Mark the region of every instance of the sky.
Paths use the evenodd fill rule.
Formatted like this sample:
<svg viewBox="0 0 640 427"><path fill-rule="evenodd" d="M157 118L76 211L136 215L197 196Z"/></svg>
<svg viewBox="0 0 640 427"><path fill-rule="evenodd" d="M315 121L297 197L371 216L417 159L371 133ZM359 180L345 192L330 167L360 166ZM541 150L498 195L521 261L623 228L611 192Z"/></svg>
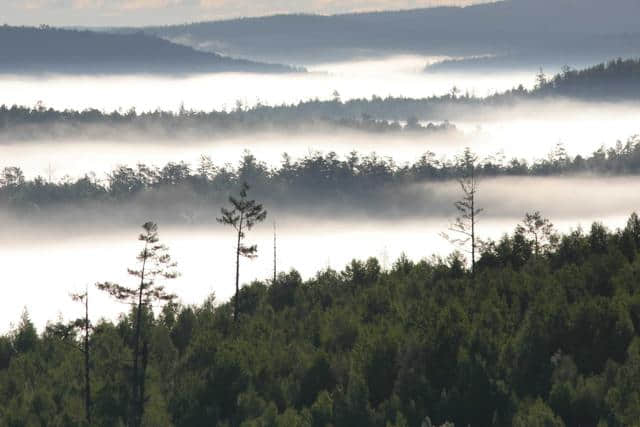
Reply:
<svg viewBox="0 0 640 427"><path fill-rule="evenodd" d="M0 24L37 26L44 24L54 26L137 26L175 24L198 21L269 15L280 13L308 13L329 14L362 11L390 10L449 5L465 6L474 3L482 3L490 0L0 0Z"/></svg>

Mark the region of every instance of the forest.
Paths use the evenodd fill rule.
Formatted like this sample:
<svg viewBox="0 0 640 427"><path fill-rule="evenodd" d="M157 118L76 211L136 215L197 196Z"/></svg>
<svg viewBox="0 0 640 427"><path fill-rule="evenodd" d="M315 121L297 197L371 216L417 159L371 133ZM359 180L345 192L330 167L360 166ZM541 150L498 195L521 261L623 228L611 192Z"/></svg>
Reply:
<svg viewBox="0 0 640 427"><path fill-rule="evenodd" d="M0 264L4 292L0 307L0 427L640 427L640 101L640 0L0 0Z"/></svg>
<svg viewBox="0 0 640 427"><path fill-rule="evenodd" d="M640 59L630 59L624 60L620 58L581 70L576 70L569 67L564 67L561 73L548 80L543 74L538 74L538 83L533 94L540 96L556 95L577 98L618 99L636 99L640 88Z"/></svg>
<svg viewBox="0 0 640 427"><path fill-rule="evenodd" d="M135 199L141 203L160 203L172 200L170 205L212 203L220 203L243 182L248 183L260 198L270 203L292 205L304 205L308 200L316 204L349 200L353 203L368 203L416 184L457 180L465 174L464 157L468 150L452 159L440 158L430 151L411 164L397 164L393 159L381 157L375 154L361 155L354 151L343 159L333 152L326 153L316 152L299 159L293 159L285 153L279 167L270 167L246 151L237 165L217 165L210 156L202 156L198 165L193 166L183 162L172 162L160 167L142 164L133 166L121 165L103 178L90 173L77 179L67 177L55 182L40 176L27 180L19 167L6 167L0 171L0 206L21 212L37 212L42 208L68 203L102 202L116 206ZM582 175L619 176L640 174L640 137L636 136L608 148L602 147L588 157L570 155L560 143L546 158L531 163L517 159L505 159L498 155L478 160L475 171L478 177L515 177L578 176Z"/></svg>
<svg viewBox="0 0 640 427"><path fill-rule="evenodd" d="M177 112L159 110L139 113L134 110L105 112L95 109L79 111L70 110L58 111L40 104L32 107L0 105L0 140L13 141L50 140L76 138L86 140L101 138L112 138L120 140L157 140L164 141L179 138L205 139L262 132L328 132L338 130L345 132L361 132L367 134L394 135L430 135L456 132L455 125L447 121L422 123L414 116L408 116L401 120L378 119L364 112L356 117L339 113L338 101L328 103L317 101L325 111L317 111L314 102L296 107L277 107L259 106L248 108L239 101L233 111L215 111L207 112L188 110L182 106Z"/></svg>
<svg viewBox="0 0 640 427"><path fill-rule="evenodd" d="M107 282L74 297L87 315L70 323L54 321L38 332L26 311L11 331L0 337L0 424L8 426L120 426L129 425L166 426L468 426L637 426L640 419L640 219L633 213L623 229L609 230L597 222L588 230L579 229L558 236L549 220L536 213L526 216L523 223L497 241L482 242L474 268L469 267L461 253L414 262L402 256L387 270L375 258L353 261L341 271L326 269L306 281L295 271L274 272L274 278L246 284L229 303L217 301L214 295L196 305L185 306L164 290L163 283L180 273L160 239L157 224L146 223L140 238L142 250L130 273L139 290ZM89 321L93 314L90 296L105 290L124 303L131 300L131 309L115 320ZM242 197L234 205L260 217L263 209ZM144 262L156 261L145 274ZM225 218L234 220L233 209Z"/></svg>
<svg viewBox="0 0 640 427"><path fill-rule="evenodd" d="M459 131L449 120L474 118L486 113L499 113L516 106L530 106L535 109L539 102L558 100L597 102L634 101L640 93L640 59L617 59L581 70L565 67L559 75L547 76L542 69L534 76L535 86L531 89L520 86L505 92L482 97L462 92L454 86L448 94L419 99L373 96L369 99L343 100L336 90L330 100L310 99L293 104L248 106L239 101L228 111L197 111L181 106L176 112L159 110L142 112L132 109L107 112L96 109L74 110L56 110L40 102L33 106L0 105L0 141L49 140L69 138L96 139L100 138L169 140L190 137L198 139L219 137L228 135L280 131L306 133L338 130L379 134L430 135L448 132L454 135Z"/></svg>

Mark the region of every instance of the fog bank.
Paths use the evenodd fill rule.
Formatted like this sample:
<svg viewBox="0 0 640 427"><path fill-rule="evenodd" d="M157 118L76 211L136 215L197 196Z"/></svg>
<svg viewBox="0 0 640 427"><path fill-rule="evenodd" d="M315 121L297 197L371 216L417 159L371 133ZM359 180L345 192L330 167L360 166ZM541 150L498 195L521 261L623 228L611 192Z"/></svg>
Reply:
<svg viewBox="0 0 640 427"><path fill-rule="evenodd" d="M454 182L420 186L406 190L407 199L397 196L392 202L380 204L375 212L347 205L340 211L333 210L331 205L313 205L303 214L286 206L268 206L269 218L248 235L248 242L259 244L259 258L254 261L243 261L241 280L245 283L255 279L266 279L272 276L272 220L278 223L278 270L285 271L295 267L306 278L329 266L340 271L353 258L377 257L386 268L403 252L416 260L435 254L446 255L455 249L438 234L447 229L455 214L451 203L460 195ZM129 223L114 221L110 211L76 211L77 215L55 217L46 212L38 220L0 215L0 258L10 295L0 302L1 323L5 325L18 320L23 307L27 306L39 328L62 312L64 318L74 317L76 309L67 297L68 293L103 280L129 280L125 269L132 265L138 248L136 224L163 216L161 211L140 210L120 212ZM567 231L579 225L588 229L592 221L603 221L608 227L622 227L630 213L640 206L639 178L502 178L482 181L477 202L487 210L480 220L479 237L498 239L502 233L511 232L527 211L540 210L555 223L558 230ZM169 245L183 275L168 286L186 303L200 302L213 291L221 302L227 300L233 293L233 232L214 222L218 206L209 206L196 222L159 223L161 240ZM93 312L112 317L127 308L93 292Z"/></svg>
<svg viewBox="0 0 640 427"><path fill-rule="evenodd" d="M475 115L467 113L452 122L457 128L452 132L415 132L393 133L360 132L341 129L325 132L317 130L308 132L260 131L243 134L223 134L213 137L184 135L180 136L159 138L113 129L112 134L119 134L120 138L101 138L91 139L80 131L76 138L50 140L44 137L35 141L7 141L0 143L0 167L20 166L29 179L38 175L60 179L67 175L76 178L93 171L101 180L118 165L152 164L160 166L170 162L184 161L195 166L202 155L209 155L218 167L228 163L236 165L246 150L271 167L279 166L284 152L296 159L318 151L324 153L335 152L343 158L353 150L363 154L377 153L380 157L391 157L397 164L413 163L429 150L439 158L452 159L468 146L482 158L497 155L507 161L513 158L523 159L529 162L546 158L561 143L570 155L587 157L602 146L609 147L640 133L640 104L585 103L561 101L550 101L546 103L536 102L497 109L493 112L480 111Z"/></svg>
<svg viewBox="0 0 640 427"><path fill-rule="evenodd" d="M528 73L422 73L425 66L443 58L412 55L408 56L396 56L375 60L356 61L320 64L312 67L309 73L299 74L270 75L243 73L222 73L186 76L86 76L74 77L56 76L29 78L22 76L4 76L0 81L0 90L4 104L33 105L42 100L45 105L57 109L78 109L95 108L108 111L135 108L139 111L151 111L157 109L177 111L182 104L188 109L201 110L228 110L236 108L238 102L249 107L261 104L273 105L297 103L302 100L318 99L323 100L332 99L336 90L343 100L369 98L373 95L417 98L447 94L455 85L462 91L482 96L513 88L520 84L530 87L534 84L535 68Z"/></svg>

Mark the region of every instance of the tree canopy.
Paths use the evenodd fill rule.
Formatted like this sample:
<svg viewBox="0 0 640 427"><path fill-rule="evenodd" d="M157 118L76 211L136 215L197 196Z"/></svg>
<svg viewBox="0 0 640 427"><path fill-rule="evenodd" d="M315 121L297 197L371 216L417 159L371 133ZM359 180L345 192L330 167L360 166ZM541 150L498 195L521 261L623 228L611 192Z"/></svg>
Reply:
<svg viewBox="0 0 640 427"><path fill-rule="evenodd" d="M527 231L531 221L482 248L473 280L469 269L456 256L412 261L403 256L387 271L374 259L352 262L342 271L324 270L306 281L295 271L279 274L276 281L257 281L241 288L239 322L233 326L233 302L217 302L214 296L197 305L167 304L162 310L148 313L149 354L144 425L311 426L342 425L365 426L497 425L534 426L633 426L640 418L640 401L637 390L640 375L640 219L634 213L624 228L610 231L597 222L588 230L576 229L536 248L535 236ZM81 356L70 344L83 338L72 335L62 338L54 333L55 322L38 334L26 313L12 332L0 338L0 422L4 425L84 425ZM95 425L116 425L126 418L129 402L127 369L134 348L135 310L114 321L103 320L95 324L91 339L93 418Z"/></svg>

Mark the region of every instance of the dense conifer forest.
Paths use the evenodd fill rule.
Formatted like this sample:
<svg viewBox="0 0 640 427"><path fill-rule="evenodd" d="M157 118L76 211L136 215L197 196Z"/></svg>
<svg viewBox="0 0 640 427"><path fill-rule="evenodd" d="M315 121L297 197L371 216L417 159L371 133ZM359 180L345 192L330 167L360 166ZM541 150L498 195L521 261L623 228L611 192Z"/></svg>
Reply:
<svg viewBox="0 0 640 427"><path fill-rule="evenodd" d="M498 241L484 243L473 275L459 254L413 262L402 256L386 271L375 258L350 263L341 271L325 270L304 281L296 271L280 272L274 280L257 281L242 287L236 300L220 304L214 295L196 306L183 306L163 293L150 293L148 298L164 296L169 303L152 311L145 304L137 317L135 306L115 321L52 323L38 332L26 312L10 333L0 337L0 424L8 426L86 426L85 405L88 401L92 426L128 425L136 415L130 406L142 386L143 426L442 426L635 426L640 418L640 253L640 220L634 213L622 230L609 230L598 224L557 237L548 221L529 221ZM142 347L137 388L131 386L132 364L138 319ZM157 242L157 230L146 224L143 241ZM91 315L95 314L85 293L80 299ZM84 366L88 366L90 390L87 394Z"/></svg>
<svg viewBox="0 0 640 427"><path fill-rule="evenodd" d="M66 178L56 181L50 181L41 176L27 180L19 167L6 167L0 171L0 206L24 212L36 212L47 206L58 206L62 203L102 202L106 204L118 205L135 199L142 203L155 201L164 210L171 210L169 205L211 203L222 202L245 181L260 198L272 204L303 205L307 202L325 203L349 200L354 204L374 201L416 184L450 181L460 178L466 172L461 155L453 159L439 158L429 151L411 164L397 164L393 159L381 157L375 154L363 155L353 152L343 159L333 152L325 154L317 152L296 160L284 153L280 167L270 167L246 151L237 166L227 165L218 166L211 158L203 155L198 165L190 165L184 162L173 162L160 167L150 165L120 166L102 178L90 173L78 179ZM475 170L478 177L536 177L593 175L608 176L640 175L640 137L633 137L610 148L602 147L588 157L569 155L563 146L559 145L545 158L531 163L516 158L508 160L495 155L478 161Z"/></svg>
<svg viewBox="0 0 640 427"><path fill-rule="evenodd" d="M447 120L422 123L413 115L398 119L389 120L376 118L364 112L356 117L341 111L344 105L337 100L330 102L312 101L295 106L282 106L278 107L260 106L249 108L239 103L234 110L203 112L181 108L176 112L158 110L138 113L133 109L126 111L114 111L107 113L93 108L81 111L69 110L61 111L46 107L42 104L32 107L0 105L0 141L51 140L73 138L84 140L98 139L139 140L205 139L233 135L243 135L262 132L315 132L319 133L338 130L349 132L362 132L368 134L403 135L410 136L455 133L457 128Z"/></svg>
<svg viewBox="0 0 640 427"><path fill-rule="evenodd" d="M637 99L640 88L640 60L634 59L623 60L619 59L600 64L581 70L576 70L569 67L564 67L561 73L548 80L544 75L539 75L538 84L533 93L539 96L558 95L579 98L588 98L611 99L621 98L626 99Z"/></svg>

